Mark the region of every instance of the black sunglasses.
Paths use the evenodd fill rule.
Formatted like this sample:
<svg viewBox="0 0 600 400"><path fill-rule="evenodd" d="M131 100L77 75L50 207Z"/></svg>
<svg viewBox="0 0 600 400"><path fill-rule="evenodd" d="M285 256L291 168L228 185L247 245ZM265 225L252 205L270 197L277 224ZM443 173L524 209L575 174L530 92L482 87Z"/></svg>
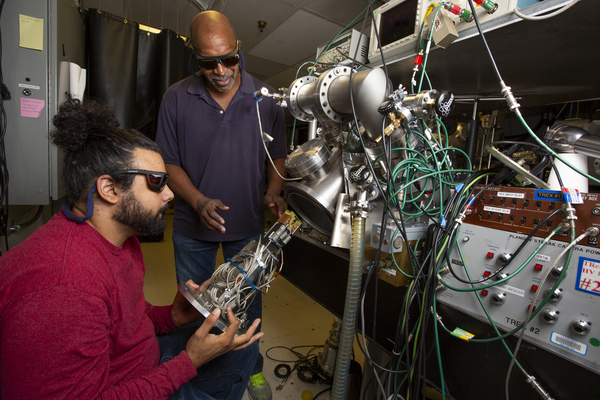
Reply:
<svg viewBox="0 0 600 400"><path fill-rule="evenodd" d="M164 188L168 182L169 174L165 172L159 172L146 170L136 169L132 169L130 170L121 170L116 172L116 174L140 174L145 175L149 186L151 190L157 192L161 192Z"/></svg>
<svg viewBox="0 0 600 400"><path fill-rule="evenodd" d="M239 49L239 41L236 41L236 46L235 50L231 53L225 55L214 57L207 57L196 55L198 62L199 67L204 70L213 70L217 68L218 64L220 64L226 68L230 68L235 66L240 62Z"/></svg>

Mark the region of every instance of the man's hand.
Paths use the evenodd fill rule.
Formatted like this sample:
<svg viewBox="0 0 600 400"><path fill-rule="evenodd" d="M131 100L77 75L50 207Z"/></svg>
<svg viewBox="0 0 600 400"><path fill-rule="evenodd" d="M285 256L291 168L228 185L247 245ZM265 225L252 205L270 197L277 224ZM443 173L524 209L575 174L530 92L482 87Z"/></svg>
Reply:
<svg viewBox="0 0 600 400"><path fill-rule="evenodd" d="M216 308L189 340L185 350L196 368L221 355L227 352L244 349L262 337L265 334L261 332L253 335L260 323L260 319L256 319L248 329L246 333L242 335L237 335L236 332L239 327L240 322L236 319L232 310L228 306L227 311L230 325L225 332L219 335L215 335L209 333L216 323L221 313L220 309Z"/></svg>
<svg viewBox="0 0 600 400"><path fill-rule="evenodd" d="M287 207L283 199L279 196L267 193L264 197L264 203L274 215L278 218L282 216L285 211L286 211Z"/></svg>
<svg viewBox="0 0 600 400"><path fill-rule="evenodd" d="M177 327L180 327L196 320L201 317L200 312L183 296L179 290L178 290L171 309L173 321ZM191 279L186 282L189 285L203 293L210 282L210 279L206 281L200 286L195 283Z"/></svg>
<svg viewBox="0 0 600 400"><path fill-rule="evenodd" d="M225 205L218 199L212 199L204 197L197 202L195 209L200 216L202 224L209 230L213 231L217 231L221 233L225 233L224 220L215 210L221 210L225 211L229 209L229 207Z"/></svg>

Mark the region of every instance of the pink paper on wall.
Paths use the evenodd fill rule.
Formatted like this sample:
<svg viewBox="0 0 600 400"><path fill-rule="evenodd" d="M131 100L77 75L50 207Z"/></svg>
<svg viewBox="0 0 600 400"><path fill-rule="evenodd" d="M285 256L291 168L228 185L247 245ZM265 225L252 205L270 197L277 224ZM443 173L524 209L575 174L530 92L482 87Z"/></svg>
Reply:
<svg viewBox="0 0 600 400"><path fill-rule="evenodd" d="M20 97L20 103L21 117L36 118L40 118L42 112L45 106L45 101L38 99L26 98Z"/></svg>

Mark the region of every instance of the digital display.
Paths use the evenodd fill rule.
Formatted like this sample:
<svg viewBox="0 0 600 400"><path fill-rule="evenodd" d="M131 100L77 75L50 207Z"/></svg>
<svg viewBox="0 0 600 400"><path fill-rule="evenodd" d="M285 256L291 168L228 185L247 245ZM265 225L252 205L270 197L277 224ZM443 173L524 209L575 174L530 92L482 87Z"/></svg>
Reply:
<svg viewBox="0 0 600 400"><path fill-rule="evenodd" d="M407 0L381 13L380 19L379 30L380 38L382 47L407 37L415 33L416 17L417 12L418 0Z"/></svg>

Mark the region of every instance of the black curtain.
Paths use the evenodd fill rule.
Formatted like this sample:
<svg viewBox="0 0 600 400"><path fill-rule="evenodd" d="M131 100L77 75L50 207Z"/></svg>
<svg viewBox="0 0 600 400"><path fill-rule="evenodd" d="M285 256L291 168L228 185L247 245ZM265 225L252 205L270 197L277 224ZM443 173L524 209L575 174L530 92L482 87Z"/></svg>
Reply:
<svg viewBox="0 0 600 400"><path fill-rule="evenodd" d="M154 140L156 131L156 122L161 99L164 93L170 85L190 75L188 68L188 62L192 52L175 32L165 29L159 35L140 30L138 24L96 9L89 9L86 16L87 25L88 77L87 92L89 96L109 104L113 107L123 128L138 130Z"/></svg>

